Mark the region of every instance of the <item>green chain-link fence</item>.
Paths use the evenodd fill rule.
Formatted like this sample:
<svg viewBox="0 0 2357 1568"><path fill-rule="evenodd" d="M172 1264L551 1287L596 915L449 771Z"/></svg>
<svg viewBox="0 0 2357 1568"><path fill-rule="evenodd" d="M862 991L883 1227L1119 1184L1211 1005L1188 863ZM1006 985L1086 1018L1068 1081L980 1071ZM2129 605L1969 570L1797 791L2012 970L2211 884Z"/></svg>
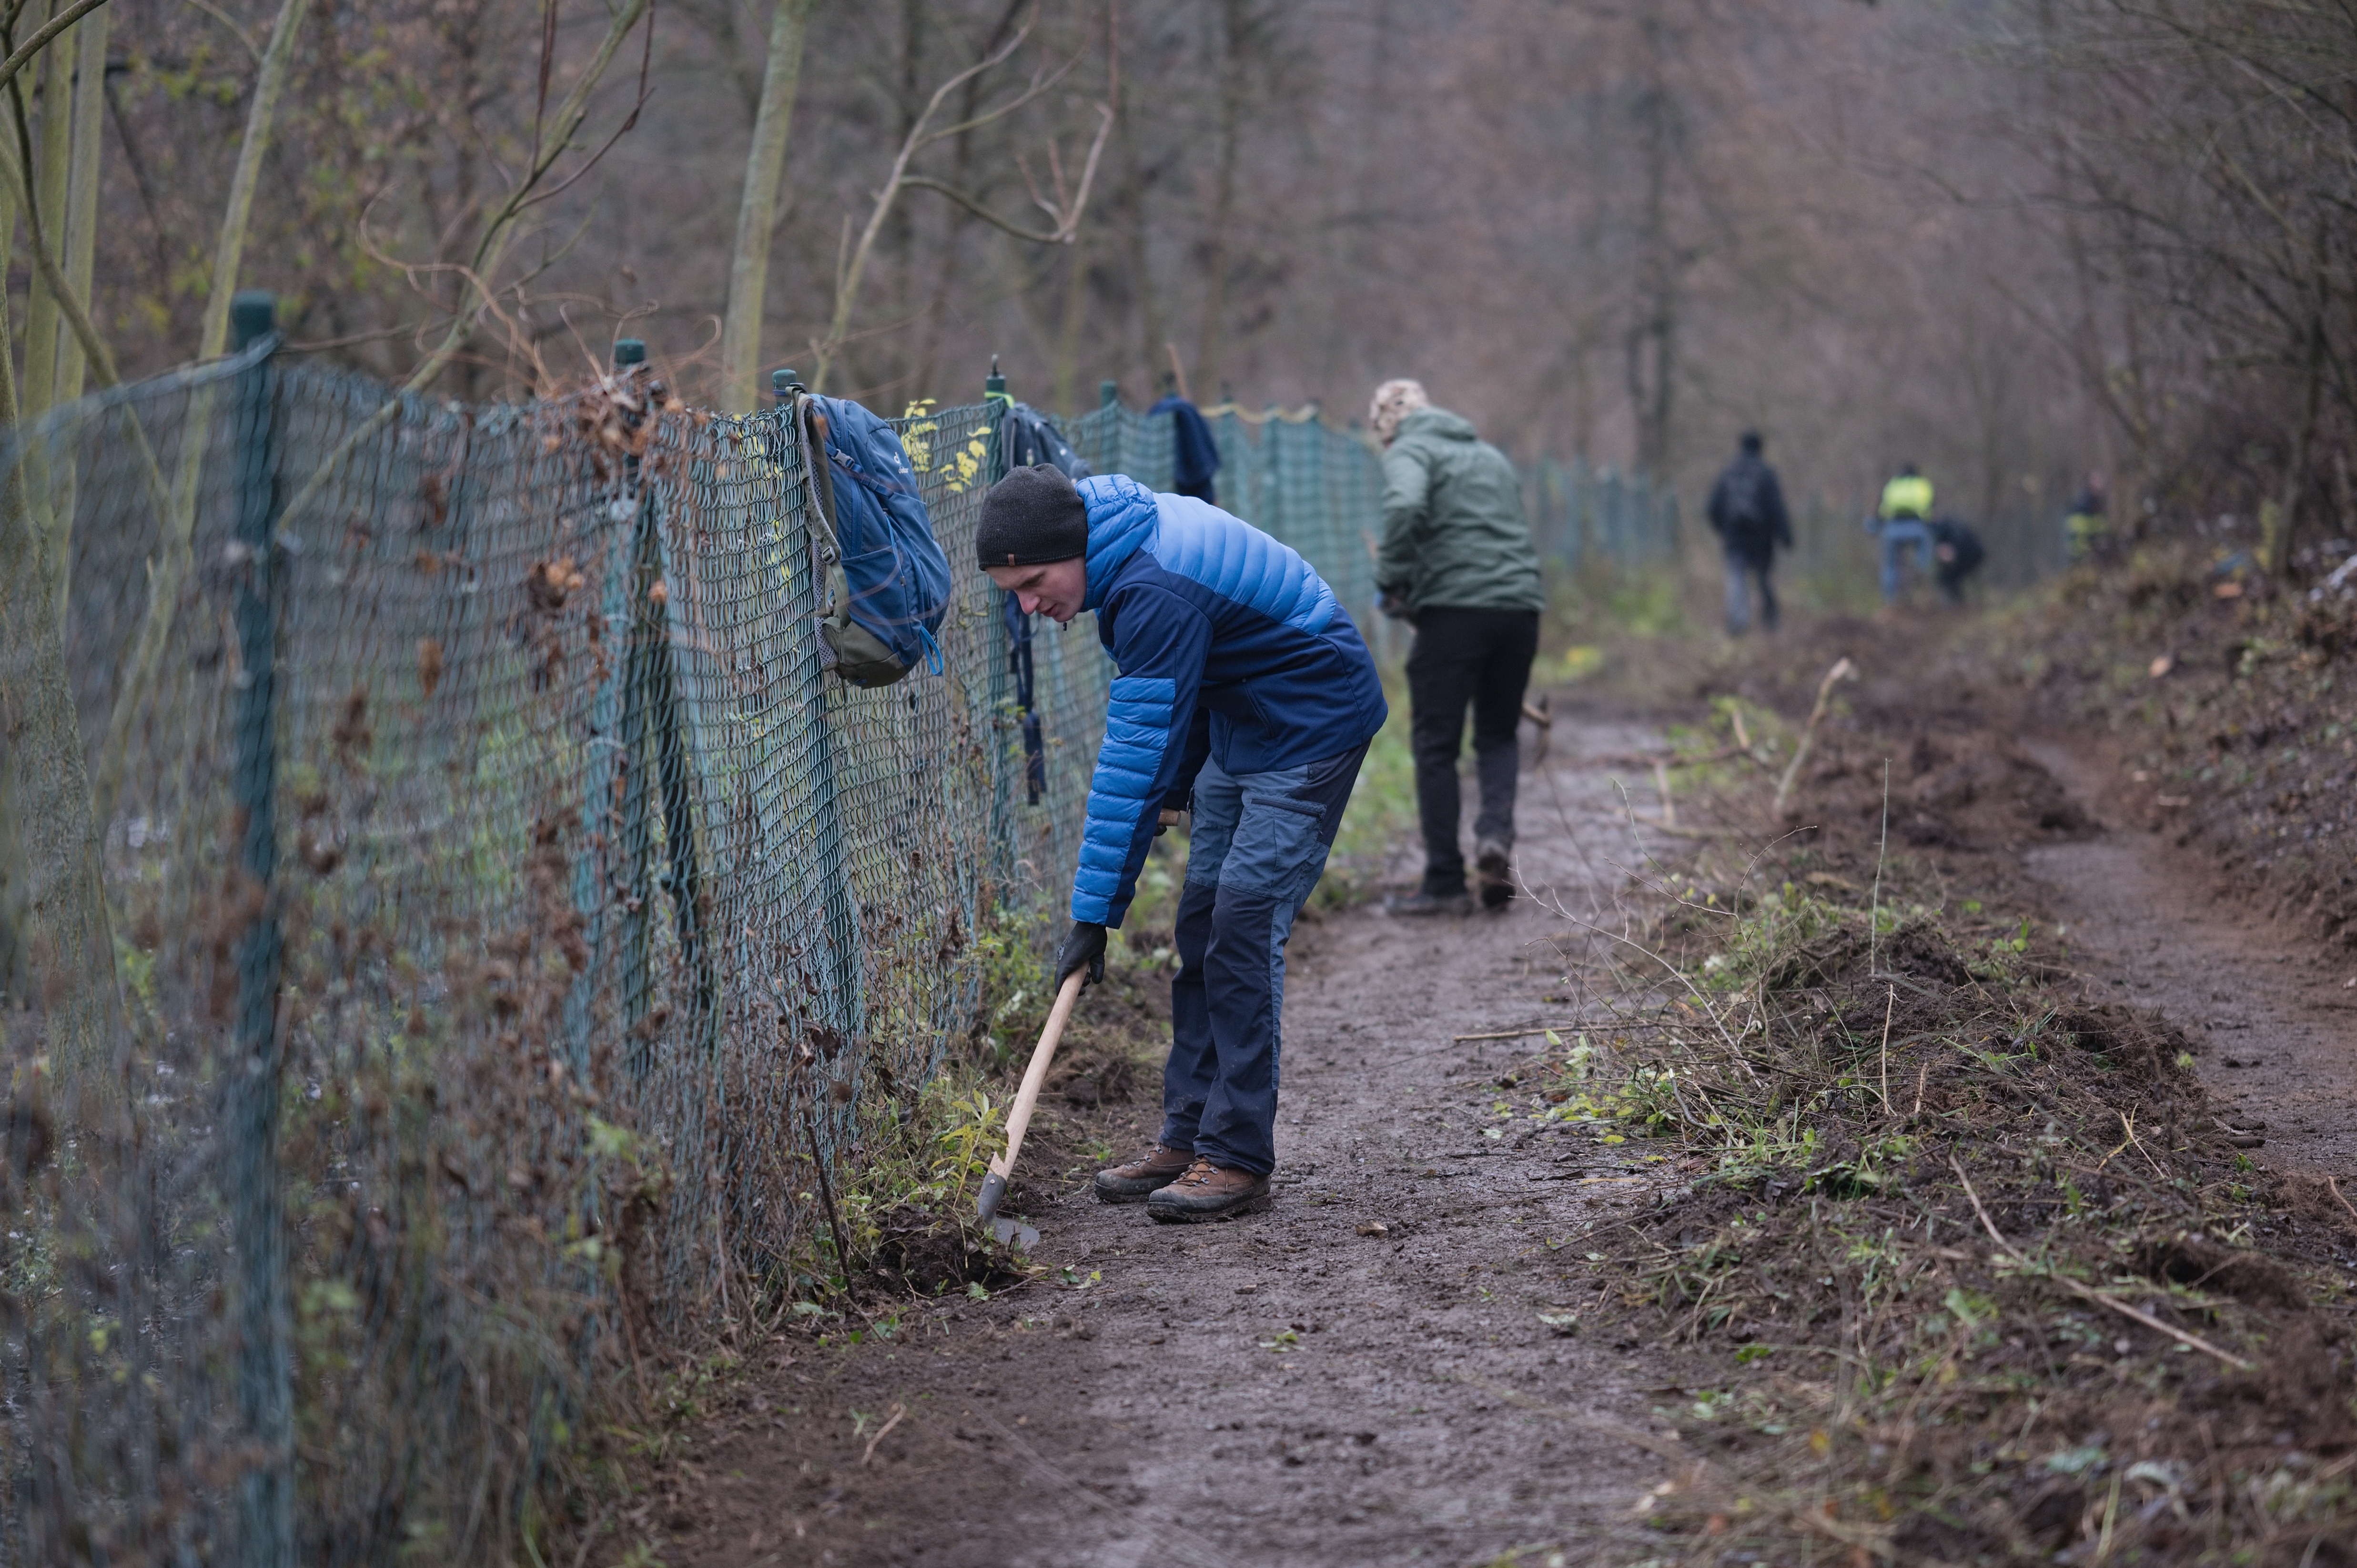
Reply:
<svg viewBox="0 0 2357 1568"><path fill-rule="evenodd" d="M0 506L38 537L66 540L61 633L10 618L0 671L63 671L88 760L113 971L103 1026L69 1030L66 1001L32 984L59 894L0 900L0 972L11 1073L0 1248L0 1563L457 1563L517 1530L593 1379L641 1378L658 1338L814 1246L825 1197L870 1109L908 1102L975 1021L985 935L1002 914L1052 908L1068 879L1110 671L1087 618L1032 640L1039 763L1026 759L999 596L968 564L978 503L997 463L988 404L919 413L898 423L957 585L940 639L944 671L862 692L823 673L806 450L789 411L730 419L681 407L629 353L598 386L542 403L468 408L286 362L251 302L237 357L86 399L0 439ZM1303 551L1368 623L1376 470L1362 443L1313 422L1223 422L1225 501ZM1109 403L1071 432L1093 466L1168 486L1170 426ZM0 800L0 833L78 801Z"/></svg>

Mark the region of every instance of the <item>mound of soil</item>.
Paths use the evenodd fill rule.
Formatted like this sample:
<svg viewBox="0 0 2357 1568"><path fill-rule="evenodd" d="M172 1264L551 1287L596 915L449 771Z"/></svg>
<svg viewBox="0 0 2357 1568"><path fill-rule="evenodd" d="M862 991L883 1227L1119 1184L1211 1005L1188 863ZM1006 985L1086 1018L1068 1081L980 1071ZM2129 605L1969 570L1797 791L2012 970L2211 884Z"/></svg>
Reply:
<svg viewBox="0 0 2357 1568"><path fill-rule="evenodd" d="M2357 946L2357 592L2325 593L2297 579L2280 584L2223 569L2229 551L2193 541L2150 547L2125 567L2083 570L2064 580L2050 603L1992 633L1990 667L2022 682L2036 721L2110 737L2121 757L2115 803L2124 816L2207 851L2252 900L2342 946ZM2005 659L1993 652L1997 637L2018 651Z"/></svg>
<svg viewBox="0 0 2357 1568"><path fill-rule="evenodd" d="M866 1283L875 1292L930 1297L958 1293L975 1283L987 1288L1014 1283L1023 1277L1022 1264L986 1230L979 1230L964 1218L900 1205L879 1217L881 1237L875 1249Z"/></svg>
<svg viewBox="0 0 2357 1568"><path fill-rule="evenodd" d="M2357 1465L2342 1271L2357 1221L2330 1184L2281 1181L2255 1161L2261 1120L2216 1103L2193 1069L2205 1043L2181 1021L2093 994L2023 871L2025 851L2091 838L2103 830L2027 745L2021 703L1965 650L1876 623L1825 624L1709 671L1694 689L1770 707L1797 730L1826 668L1846 656L1864 672L1826 715L1782 822L1767 822L1764 780L1750 774L1692 791L1680 809L1744 843L1774 842L1756 859L1726 858L1657 929L1663 952L1695 974L1709 954L1730 1018L1758 1017L1764 1032L1658 1031L1626 1058L1631 1088L1675 1081L1682 1107L1649 1128L1684 1145L1699 1178L1650 1213L1597 1265L1629 1335L1690 1344L1717 1360L1680 1433L1714 1460L1661 1498L1650 1518L1702 1560L1782 1559L1803 1539L1855 1552L1942 1559L2357 1561L2357 1510L2335 1479ZM1782 889L1737 936L1695 906L1749 910L1742 888Z"/></svg>

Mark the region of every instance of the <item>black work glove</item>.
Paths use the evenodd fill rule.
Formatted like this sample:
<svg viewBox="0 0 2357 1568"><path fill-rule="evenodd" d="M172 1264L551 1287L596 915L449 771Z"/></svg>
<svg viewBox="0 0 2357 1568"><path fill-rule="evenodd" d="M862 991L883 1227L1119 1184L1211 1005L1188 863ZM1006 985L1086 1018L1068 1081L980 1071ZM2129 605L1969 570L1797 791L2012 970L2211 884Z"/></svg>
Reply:
<svg viewBox="0 0 2357 1568"><path fill-rule="evenodd" d="M1106 940L1106 927L1099 923L1075 921L1059 951L1056 962L1055 978L1059 989L1074 971L1085 968L1087 972L1086 983L1103 983Z"/></svg>
<svg viewBox="0 0 2357 1568"><path fill-rule="evenodd" d="M1381 613L1390 618L1413 621L1406 596L1396 590L1391 590L1383 593L1380 598L1378 607Z"/></svg>

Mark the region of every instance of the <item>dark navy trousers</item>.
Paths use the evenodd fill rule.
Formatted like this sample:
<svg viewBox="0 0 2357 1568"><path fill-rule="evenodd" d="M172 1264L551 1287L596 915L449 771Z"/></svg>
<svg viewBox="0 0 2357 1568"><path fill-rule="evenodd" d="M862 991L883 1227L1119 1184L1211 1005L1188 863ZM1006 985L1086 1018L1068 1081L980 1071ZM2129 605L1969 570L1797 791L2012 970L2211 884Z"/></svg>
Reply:
<svg viewBox="0 0 2357 1568"><path fill-rule="evenodd" d="M1165 1071L1163 1145L1192 1151L1220 1165L1265 1175L1273 1171L1286 942L1297 914L1317 885L1366 750L1364 746L1298 768L1232 776L1207 761L1194 785L1189 856L1177 918L1176 941L1181 967L1172 984L1172 1047Z"/></svg>

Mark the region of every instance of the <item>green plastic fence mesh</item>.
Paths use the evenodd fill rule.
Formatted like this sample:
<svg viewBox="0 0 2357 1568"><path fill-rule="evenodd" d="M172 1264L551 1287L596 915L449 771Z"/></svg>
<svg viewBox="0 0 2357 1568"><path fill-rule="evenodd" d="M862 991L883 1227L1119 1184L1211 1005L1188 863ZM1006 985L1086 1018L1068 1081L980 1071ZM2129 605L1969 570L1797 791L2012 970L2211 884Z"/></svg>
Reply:
<svg viewBox="0 0 2357 1568"><path fill-rule="evenodd" d="M0 1563L457 1563L514 1530L597 1378L640 1377L655 1337L809 1251L867 1112L909 1101L974 1026L985 941L1061 905L1110 675L1089 618L1034 637L1041 773L1028 777L998 595L965 564L996 452L986 406L918 411L898 424L957 585L940 638L944 670L862 692L822 671L807 452L785 410L738 420L682 407L640 366L565 399L467 408L281 361L266 337L237 358L91 397L0 438L0 510L35 538L63 542L62 631L20 616L0 628L0 672L63 672L81 726L113 963L104 1026L70 1031L65 1000L27 988L58 890L0 883L0 1026L11 1053L0 1249ZM1366 446L1313 421L1221 419L1222 502L1304 552L1367 625L1379 481ZM1111 403L1069 426L1091 465L1168 487L1170 425ZM75 803L0 798L4 832Z"/></svg>

